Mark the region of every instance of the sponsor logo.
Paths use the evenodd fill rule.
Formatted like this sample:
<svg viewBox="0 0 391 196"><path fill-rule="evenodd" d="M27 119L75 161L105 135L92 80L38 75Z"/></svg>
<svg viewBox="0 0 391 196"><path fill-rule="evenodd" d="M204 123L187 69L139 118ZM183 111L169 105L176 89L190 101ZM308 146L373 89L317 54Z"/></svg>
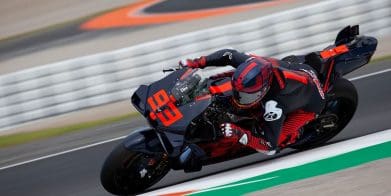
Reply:
<svg viewBox="0 0 391 196"><path fill-rule="evenodd" d="M310 76L315 84L319 93L323 100L324 98L325 100L325 95L323 91L320 83L318 78L315 73L311 70L300 69L303 71L310 75Z"/></svg>
<svg viewBox="0 0 391 196"><path fill-rule="evenodd" d="M232 135L232 129L230 124L225 124L224 131L225 136L227 137L231 137Z"/></svg>
<svg viewBox="0 0 391 196"><path fill-rule="evenodd" d="M282 109L277 107L277 102L273 100L269 100L271 101L266 102L265 107L265 114L263 116L266 122L267 121L274 121L280 119L282 115Z"/></svg>
<svg viewBox="0 0 391 196"><path fill-rule="evenodd" d="M223 57L228 56L229 60L232 60L233 56L232 52L225 52L223 55Z"/></svg>
<svg viewBox="0 0 391 196"><path fill-rule="evenodd" d="M139 172L141 178L144 178L147 173L147 170L145 168L143 169Z"/></svg>
<svg viewBox="0 0 391 196"><path fill-rule="evenodd" d="M248 143L248 138L247 134L245 134L240 138L239 143L240 143L244 145L247 145Z"/></svg>

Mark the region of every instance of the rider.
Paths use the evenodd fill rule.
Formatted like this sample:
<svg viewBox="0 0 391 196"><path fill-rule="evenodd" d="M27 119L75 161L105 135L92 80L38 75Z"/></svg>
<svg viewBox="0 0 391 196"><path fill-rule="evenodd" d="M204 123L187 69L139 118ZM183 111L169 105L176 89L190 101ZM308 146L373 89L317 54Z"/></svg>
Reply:
<svg viewBox="0 0 391 196"><path fill-rule="evenodd" d="M310 121L314 119L316 115L320 113L324 106L325 102L324 93L317 77L316 72L311 66L295 62L290 62L243 53L230 49L224 49L215 52L207 56L203 56L193 59L182 60L179 65L194 68L204 68L208 66L223 66L230 65L237 69L219 75L225 77L231 77L231 81L233 94L231 102L235 109L242 114L246 114L254 118L258 123L254 130L249 130L234 123L229 122L221 124L221 130L226 138L230 138L242 144L269 155L273 155L282 147L287 144L294 142L300 134L300 128Z"/></svg>

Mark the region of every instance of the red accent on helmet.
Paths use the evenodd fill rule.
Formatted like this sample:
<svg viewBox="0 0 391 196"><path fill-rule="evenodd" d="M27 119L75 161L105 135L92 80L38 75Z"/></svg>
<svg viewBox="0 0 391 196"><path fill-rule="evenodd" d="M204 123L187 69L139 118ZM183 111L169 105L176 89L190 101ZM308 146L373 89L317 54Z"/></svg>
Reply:
<svg viewBox="0 0 391 196"><path fill-rule="evenodd" d="M260 57L254 57L238 66L232 78L233 95L234 99L233 102L237 107L241 108L245 108L254 107L262 99L269 89L272 81L273 73L273 68L271 62L267 61L267 60Z"/></svg>
<svg viewBox="0 0 391 196"><path fill-rule="evenodd" d="M254 68L256 65L256 63L254 62L249 64L244 68L244 69L239 75L236 80L234 78L233 83L233 87L234 85L235 89L240 90L244 90L245 86L244 88L243 81L250 70Z"/></svg>

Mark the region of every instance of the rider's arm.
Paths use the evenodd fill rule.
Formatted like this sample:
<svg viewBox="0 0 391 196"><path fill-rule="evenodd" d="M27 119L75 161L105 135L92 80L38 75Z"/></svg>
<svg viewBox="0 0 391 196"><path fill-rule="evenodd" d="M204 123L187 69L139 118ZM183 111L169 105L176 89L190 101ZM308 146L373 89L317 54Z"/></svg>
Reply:
<svg viewBox="0 0 391 196"><path fill-rule="evenodd" d="M236 68L237 67L248 59L252 57L251 56L247 54L236 51L238 50L228 49L224 49L217 51L207 56L206 57L206 66L223 66L230 65Z"/></svg>
<svg viewBox="0 0 391 196"><path fill-rule="evenodd" d="M278 140L282 130L283 124L286 118L286 109L276 101L272 100L270 100L265 103L265 111L263 115L264 122L265 122L261 128L264 133L266 140L270 142L272 148L276 148L278 145Z"/></svg>
<svg viewBox="0 0 391 196"><path fill-rule="evenodd" d="M232 49L223 49L215 52L206 56L202 56L198 58L192 60L190 59L185 60L180 62L181 65L184 65L193 68L203 68L209 66L223 66L230 65L236 68L238 66L242 63L244 62L251 57L250 55L243 53L237 51Z"/></svg>

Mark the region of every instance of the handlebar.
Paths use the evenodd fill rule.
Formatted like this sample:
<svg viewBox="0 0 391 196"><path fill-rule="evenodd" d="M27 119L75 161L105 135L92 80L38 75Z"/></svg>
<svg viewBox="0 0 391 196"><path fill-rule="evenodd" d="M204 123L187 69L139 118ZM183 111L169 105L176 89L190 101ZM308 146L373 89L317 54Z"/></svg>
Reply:
<svg viewBox="0 0 391 196"><path fill-rule="evenodd" d="M163 71L163 73L176 71L181 69L184 67L178 66L177 67L173 67L165 68L161 71Z"/></svg>

